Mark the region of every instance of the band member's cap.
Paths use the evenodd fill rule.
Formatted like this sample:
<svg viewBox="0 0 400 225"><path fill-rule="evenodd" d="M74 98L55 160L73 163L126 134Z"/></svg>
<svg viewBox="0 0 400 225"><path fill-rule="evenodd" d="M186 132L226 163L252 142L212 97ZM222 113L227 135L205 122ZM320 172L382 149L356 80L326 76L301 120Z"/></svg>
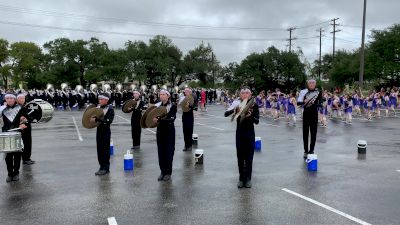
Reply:
<svg viewBox="0 0 400 225"><path fill-rule="evenodd" d="M159 93L162 94L168 94L166 95L170 96L170 93L165 89L161 89Z"/></svg>
<svg viewBox="0 0 400 225"><path fill-rule="evenodd" d="M26 96L26 94L22 93L21 93L17 95L17 98L23 97L24 99Z"/></svg>
<svg viewBox="0 0 400 225"><path fill-rule="evenodd" d="M133 90L133 94L139 94L140 96L140 92L135 90L134 92Z"/></svg>
<svg viewBox="0 0 400 225"><path fill-rule="evenodd" d="M16 99L16 95L12 93L8 93L3 97L6 98L12 98Z"/></svg>
<svg viewBox="0 0 400 225"><path fill-rule="evenodd" d="M99 99L104 99L109 100L109 98L110 98L108 93L103 93L99 95L98 98Z"/></svg>
<svg viewBox="0 0 400 225"><path fill-rule="evenodd" d="M246 87L242 87L240 91L240 93L243 93L248 92L246 93L251 93L251 92L250 88Z"/></svg>

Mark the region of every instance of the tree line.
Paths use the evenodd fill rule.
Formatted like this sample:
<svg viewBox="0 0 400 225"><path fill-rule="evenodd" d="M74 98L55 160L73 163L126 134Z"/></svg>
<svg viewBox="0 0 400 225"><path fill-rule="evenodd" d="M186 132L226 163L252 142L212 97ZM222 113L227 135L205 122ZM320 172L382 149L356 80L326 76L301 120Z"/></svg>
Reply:
<svg viewBox="0 0 400 225"><path fill-rule="evenodd" d="M21 85L25 88L45 88L47 83L58 85L66 81L71 87L79 84L87 87L92 83L103 81L109 81L119 83L136 81L139 85L166 84L171 87L178 86L185 83L189 83L193 86L209 87L222 86L226 88L236 88L245 84L257 90L265 89L280 88L284 90L292 90L303 85L308 77L322 78L324 87L341 87L347 84L352 85L358 81L360 59L359 54L359 49L351 51L341 50L337 51L334 58L329 54L324 55L321 62L317 61L311 64L307 62L301 50L289 52L272 46L259 53L252 53L239 63L233 62L226 65L221 65L214 53L211 45L202 43L184 55L180 49L167 36L158 35L146 42L140 41L127 41L121 49L112 49L105 43L96 38L88 40L71 40L67 38L59 38L48 42L41 46L31 42L20 42L10 43L4 39L0 39L0 85L6 88L17 88ZM365 78L366 83L374 86L387 85L398 85L400 80L400 25L396 24L384 30L372 30L371 41L366 45Z"/></svg>

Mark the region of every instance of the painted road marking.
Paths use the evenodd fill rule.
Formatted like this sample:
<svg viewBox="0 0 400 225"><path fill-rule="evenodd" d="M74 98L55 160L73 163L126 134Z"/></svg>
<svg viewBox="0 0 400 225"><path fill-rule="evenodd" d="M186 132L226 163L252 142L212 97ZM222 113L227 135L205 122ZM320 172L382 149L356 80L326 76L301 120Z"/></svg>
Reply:
<svg viewBox="0 0 400 225"><path fill-rule="evenodd" d="M117 115L116 116L130 123L131 121L121 116ZM144 129L154 134L156 134L156 132L148 128L146 129Z"/></svg>
<svg viewBox="0 0 400 225"><path fill-rule="evenodd" d="M207 127L218 130L222 131L226 130L221 128L220 128L208 125L196 122L193 123L195 124ZM181 119L177 118L176 119L181 121Z"/></svg>
<svg viewBox="0 0 400 225"><path fill-rule="evenodd" d="M83 141L83 139L79 130L75 117L72 117L73 121L74 124L77 132L79 141Z"/></svg>
<svg viewBox="0 0 400 225"><path fill-rule="evenodd" d="M108 224L111 225L118 225L116 221L115 217L110 217L106 220L108 220Z"/></svg>
<svg viewBox="0 0 400 225"><path fill-rule="evenodd" d="M297 193L288 189L284 188L281 190L284 191L288 193L303 199L314 204L319 206L328 210L344 217L348 219L363 225L372 225L360 219L354 217L350 215L338 210L324 204L312 199Z"/></svg>

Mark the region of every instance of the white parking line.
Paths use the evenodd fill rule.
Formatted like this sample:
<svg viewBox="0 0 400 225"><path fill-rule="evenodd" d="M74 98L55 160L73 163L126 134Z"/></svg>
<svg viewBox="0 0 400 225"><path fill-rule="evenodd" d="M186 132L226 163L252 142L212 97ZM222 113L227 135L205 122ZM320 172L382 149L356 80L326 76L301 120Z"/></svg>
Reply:
<svg viewBox="0 0 400 225"><path fill-rule="evenodd" d="M196 122L193 123L195 124L207 127L218 130L222 131L226 130L221 128L220 128L208 125ZM181 119L177 118L176 119L181 121Z"/></svg>
<svg viewBox="0 0 400 225"><path fill-rule="evenodd" d="M284 188L281 190L284 191L288 193L296 196L307 201L319 206L337 214L355 222L364 225L372 225L360 219L354 217L350 215L338 210L324 204L312 199L297 193L288 189Z"/></svg>
<svg viewBox="0 0 400 225"><path fill-rule="evenodd" d="M154 134L156 134L156 132L148 128L146 130Z"/></svg>
<svg viewBox="0 0 400 225"><path fill-rule="evenodd" d="M211 114L205 113L198 113L198 115L202 115L214 117L219 118L226 118L228 117L219 116Z"/></svg>
<svg viewBox="0 0 400 225"><path fill-rule="evenodd" d="M400 170L395 170L398 172L400 172Z"/></svg>
<svg viewBox="0 0 400 225"><path fill-rule="evenodd" d="M108 224L111 225L118 225L116 221L115 217L110 217L106 220L108 220Z"/></svg>
<svg viewBox="0 0 400 225"><path fill-rule="evenodd" d="M73 121L74 124L77 132L79 141L83 141L83 139L80 132L77 124L76 121L75 117L72 117Z"/></svg>
<svg viewBox="0 0 400 225"><path fill-rule="evenodd" d="M121 116L117 115L116 116L128 122L132 122L131 121ZM144 129L154 134L156 134L156 132L148 128L146 129Z"/></svg>
<svg viewBox="0 0 400 225"><path fill-rule="evenodd" d="M263 123L264 125L276 127L280 127L281 126L267 123Z"/></svg>
<svg viewBox="0 0 400 225"><path fill-rule="evenodd" d="M211 126L208 125L195 122L195 124L203 126L212 128L217 130L224 131L224 129Z"/></svg>
<svg viewBox="0 0 400 225"><path fill-rule="evenodd" d="M116 116L128 122L132 122L131 121L121 116L117 115Z"/></svg>

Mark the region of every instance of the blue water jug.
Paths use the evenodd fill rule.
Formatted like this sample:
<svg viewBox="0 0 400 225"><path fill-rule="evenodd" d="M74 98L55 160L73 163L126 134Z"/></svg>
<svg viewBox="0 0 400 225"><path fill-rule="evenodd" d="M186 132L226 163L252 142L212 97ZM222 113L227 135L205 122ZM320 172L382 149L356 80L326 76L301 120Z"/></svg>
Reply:
<svg viewBox="0 0 400 225"><path fill-rule="evenodd" d="M133 170L134 166L134 163L133 156L130 152L129 149L126 154L124 156L124 170L128 171Z"/></svg>
<svg viewBox="0 0 400 225"><path fill-rule="evenodd" d="M113 141L111 138L110 147L110 156L114 155L114 146Z"/></svg>
<svg viewBox="0 0 400 225"><path fill-rule="evenodd" d="M318 162L317 155L315 154L309 154L307 157L306 161L307 165L308 171L317 171L318 166Z"/></svg>
<svg viewBox="0 0 400 225"><path fill-rule="evenodd" d="M254 150L258 152L259 152L261 151L262 143L261 137L255 137L255 148Z"/></svg>

